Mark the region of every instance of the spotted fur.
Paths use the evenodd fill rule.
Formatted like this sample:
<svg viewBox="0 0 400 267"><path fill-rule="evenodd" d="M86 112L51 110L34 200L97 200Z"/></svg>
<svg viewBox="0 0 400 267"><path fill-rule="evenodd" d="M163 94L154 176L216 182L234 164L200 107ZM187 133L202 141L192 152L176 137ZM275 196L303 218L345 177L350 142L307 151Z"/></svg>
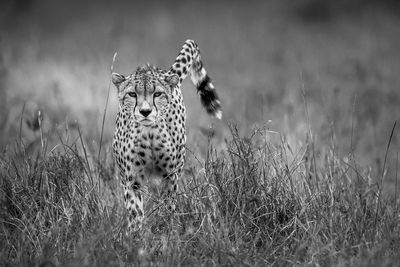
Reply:
<svg viewBox="0 0 400 267"><path fill-rule="evenodd" d="M133 74L126 76L116 73L112 73L112 80L118 91L119 107L113 144L114 157L118 166L120 179L124 189L124 197L125 205L130 214L129 219L129 225L134 228L139 227L144 216L142 188L150 177L156 175L162 178L162 189L166 197L170 196L177 191L177 182L182 173L184 164L186 135L185 129L186 113L181 91L181 83L188 74L196 86L202 103L208 113L220 119L222 115L220 102L214 87L202 63L198 46L191 40L187 40L184 44L181 51L170 69L166 71L150 65L139 67Z"/></svg>

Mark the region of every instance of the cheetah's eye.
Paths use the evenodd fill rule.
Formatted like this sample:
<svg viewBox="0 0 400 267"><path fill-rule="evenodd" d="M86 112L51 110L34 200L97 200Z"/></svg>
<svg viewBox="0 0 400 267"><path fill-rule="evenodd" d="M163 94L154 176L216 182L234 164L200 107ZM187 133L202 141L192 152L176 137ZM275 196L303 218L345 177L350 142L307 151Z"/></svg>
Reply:
<svg viewBox="0 0 400 267"><path fill-rule="evenodd" d="M135 97L138 95L134 92L130 92L127 94L131 97Z"/></svg>
<svg viewBox="0 0 400 267"><path fill-rule="evenodd" d="M154 97L158 97L161 96L162 93L160 92L156 92L155 94L154 92Z"/></svg>

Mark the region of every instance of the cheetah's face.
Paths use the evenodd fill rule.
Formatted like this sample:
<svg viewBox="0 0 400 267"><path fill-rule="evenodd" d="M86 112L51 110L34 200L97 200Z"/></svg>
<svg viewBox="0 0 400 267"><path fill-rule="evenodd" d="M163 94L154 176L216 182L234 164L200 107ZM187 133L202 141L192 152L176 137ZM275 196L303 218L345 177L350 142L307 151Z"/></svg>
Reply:
<svg viewBox="0 0 400 267"><path fill-rule="evenodd" d="M149 126L155 123L160 118L164 117L169 109L169 102L171 95L173 89L179 80L178 75L172 75L162 74L155 76L153 72L149 70L145 72L137 73L142 69L138 69L134 77L130 76L126 77L119 74L113 73L112 78L113 82L118 89L118 94L120 109L126 111L134 121L138 122L144 126Z"/></svg>

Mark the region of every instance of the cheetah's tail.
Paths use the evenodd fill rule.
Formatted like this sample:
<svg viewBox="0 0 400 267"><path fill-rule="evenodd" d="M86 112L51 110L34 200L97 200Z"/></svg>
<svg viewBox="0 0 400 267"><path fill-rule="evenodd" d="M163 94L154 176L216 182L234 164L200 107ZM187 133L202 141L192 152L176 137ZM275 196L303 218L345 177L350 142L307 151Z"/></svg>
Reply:
<svg viewBox="0 0 400 267"><path fill-rule="evenodd" d="M218 96L214 86L210 78L203 67L201 65L201 69L199 73L197 73L201 75L192 75L192 82L196 85L198 93L199 93L201 102L203 106L209 114L214 116L219 119L222 119L222 114L221 103Z"/></svg>
<svg viewBox="0 0 400 267"><path fill-rule="evenodd" d="M221 104L218 96L214 86L212 82L205 69L201 60L200 51L196 43L192 40L186 40L179 54L171 68L170 72L179 75L179 85L184 80L186 76L190 73L191 79L197 88L197 90L200 95L200 99L202 104L210 115L212 115L219 119L223 118L222 117L222 113Z"/></svg>
<svg viewBox="0 0 400 267"><path fill-rule="evenodd" d="M200 54L200 50L195 42L191 40L187 40L185 44L190 44L194 47L195 51L195 56L192 64L191 73L191 78L192 82L196 85L197 90L200 96L200 99L203 106L209 114L214 116L219 119L222 119L222 114L221 103L215 88L206 70L203 65Z"/></svg>

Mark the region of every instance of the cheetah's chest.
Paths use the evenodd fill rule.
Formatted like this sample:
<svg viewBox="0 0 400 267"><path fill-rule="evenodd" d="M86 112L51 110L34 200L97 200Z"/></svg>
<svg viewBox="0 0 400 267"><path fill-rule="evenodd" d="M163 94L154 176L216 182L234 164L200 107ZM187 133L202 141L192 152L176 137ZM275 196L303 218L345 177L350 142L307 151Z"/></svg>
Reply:
<svg viewBox="0 0 400 267"><path fill-rule="evenodd" d="M146 168L148 171L157 173L168 172L176 168L178 160L183 159L181 147L184 145L183 142L185 138L179 137L176 132L171 133L169 129L174 127L162 122L161 124L156 124L150 127L135 126L117 130L114 137L114 155L121 170L127 172L142 167Z"/></svg>

